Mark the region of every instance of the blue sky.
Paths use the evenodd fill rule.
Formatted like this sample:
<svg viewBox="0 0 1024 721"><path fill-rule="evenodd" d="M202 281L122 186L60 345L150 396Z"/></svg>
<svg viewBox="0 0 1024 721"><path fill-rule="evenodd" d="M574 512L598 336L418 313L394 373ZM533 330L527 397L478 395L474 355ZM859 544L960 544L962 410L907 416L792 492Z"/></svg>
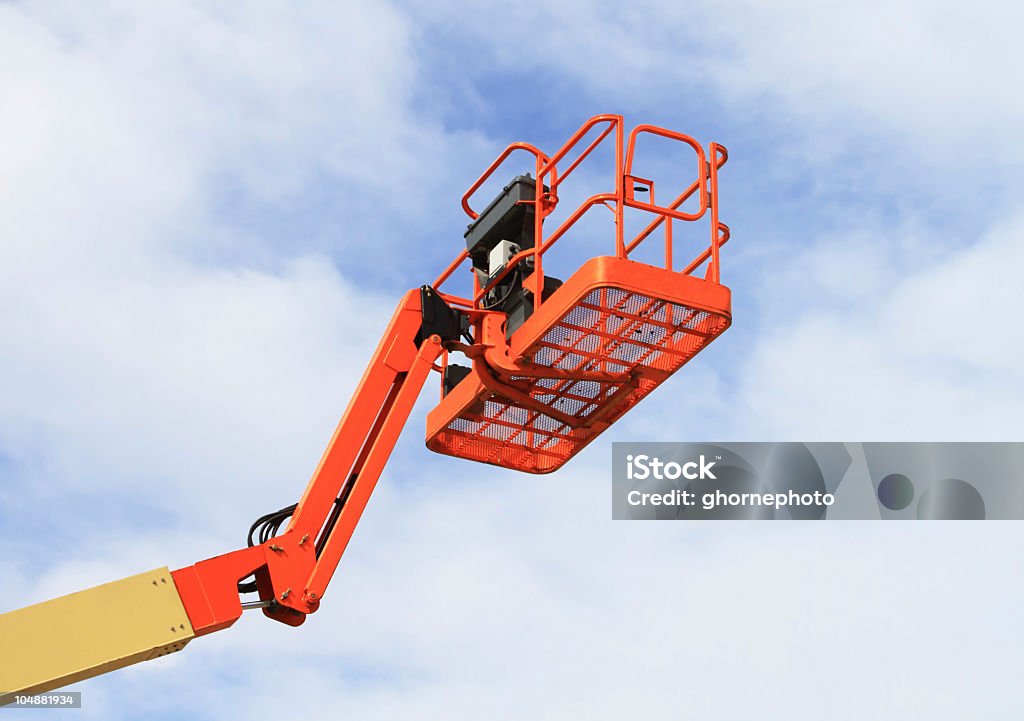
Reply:
<svg viewBox="0 0 1024 721"><path fill-rule="evenodd" d="M1011 524L778 526L611 523L608 467L611 440L1021 440L1023 400L1020 267L1024 264L1022 97L1010 77L1024 59L1016 34L1022 12L1011 4L754 2L602 4L580 0L551 7L482 3L107 3L0 4L0 131L8 140L0 161L0 357L0 584L5 610L165 564L175 568L239 546L252 519L299 496L401 291L433 279L462 244L461 192L507 143L524 139L551 151L591 114L614 112L726 144L732 156L722 175L722 216L734 232L723 258L723 279L734 291L734 325L724 337L560 473L538 479L433 455L423 448L423 417L436 395L424 392L320 612L298 631L253 616L166 659L81 684L88 717L235 718L238 714L375 718L621 718L624 714L679 718L1004 718L1020 709L1012 671L1022 639L1015 623L1021 533Z"/></svg>

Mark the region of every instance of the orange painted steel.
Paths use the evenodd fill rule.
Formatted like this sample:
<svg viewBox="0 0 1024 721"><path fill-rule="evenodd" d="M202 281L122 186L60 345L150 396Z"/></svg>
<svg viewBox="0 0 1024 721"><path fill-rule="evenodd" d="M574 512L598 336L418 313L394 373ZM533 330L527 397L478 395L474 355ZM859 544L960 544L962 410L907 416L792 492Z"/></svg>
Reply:
<svg viewBox="0 0 1024 721"><path fill-rule="evenodd" d="M295 626L316 611L430 371L446 372L451 352L463 352L473 363L469 374L442 398L427 418L427 447L438 452L533 473L556 470L727 329L731 321L730 290L719 283L720 248L730 236L718 215L718 171L728 158L725 147L712 143L709 163L702 147L686 135L644 124L633 129L627 139L621 115L600 115L589 120L552 156L527 143L510 144L462 196L462 207L473 220L472 197L516 150L532 154L535 181L534 247L517 252L501 273L481 284L473 272L468 298L441 290L469 261L468 251L460 252L431 286L408 292L401 301L284 532L268 541L173 571L174 581L197 636L228 627L243 613L237 584L252 575L267 617ZM543 256L595 205L605 205L614 215L608 255L591 258L545 298ZM668 205L656 205L653 181L633 173L636 143L645 134L688 145L697 157L697 178ZM608 142L614 143L613 179L608 190L588 197L545 236L544 220L554 212L562 185L591 153ZM533 293L533 312L509 338L505 313L484 308L484 296L515 269L524 270L523 287ZM425 333L427 315L422 302L432 293L467 320L467 340ZM674 246L673 223L692 222L710 214L711 240L677 272L672 270L681 253ZM628 256L663 224L665 232L663 268L637 262ZM654 216L636 238L625 240L625 209ZM679 209L695 195L700 207L687 213ZM650 193L645 201L635 197L638 183ZM694 274L706 263L703 278Z"/></svg>
<svg viewBox="0 0 1024 721"><path fill-rule="evenodd" d="M718 219L718 172L729 158L724 147L712 142L709 155L688 135L650 125L637 125L626 138L622 116L601 114L587 121L550 158L533 146L509 145L462 197L464 210L475 219L469 200L516 149L528 149L535 156L534 247L517 252L502 271L480 286L474 277L472 299L460 301L473 311L474 345L459 349L472 359L472 373L443 398L427 419L427 447L438 452L537 474L556 470L729 327L731 320L730 291L720 283L720 246L729 240L729 228ZM592 258L545 299L543 256L595 205L608 206L614 217L613 255ZM686 145L695 152L696 178L666 206L655 203L654 182L633 173L638 140L647 135ZM561 185L590 153L607 141L613 142L615 163L611 187L584 200L545 236L544 221L555 210ZM485 296L525 263L523 286L533 293L534 313L507 340L500 319L482 307ZM675 273L672 266L679 258L672 224L699 221L710 214L711 241ZM628 256L660 227L664 227L664 262L662 268L641 263ZM624 238L626 208L654 216L631 241ZM600 131L560 175L556 169L595 129ZM435 288L448 281L469 257L462 252L436 282ZM695 194L699 205L691 211L679 210ZM637 199L635 187L641 184L649 193L647 201ZM704 278L692 275L706 263ZM595 378L601 372L619 377Z"/></svg>
<svg viewBox="0 0 1024 721"><path fill-rule="evenodd" d="M549 473L561 466L730 326L730 291L720 284L619 258L605 256L592 259L560 287L513 336L504 353L514 360L500 369L474 358L474 374L460 382L427 417L427 447L438 452L533 473ZM501 346L502 330L483 328L483 336Z"/></svg>
<svg viewBox="0 0 1024 721"><path fill-rule="evenodd" d="M425 338L418 349L414 341L422 326L420 291L413 291L404 296L284 533L263 544L223 555L171 572L197 637L230 626L243 612L236 583L255 573L260 599L274 603L263 611L267 616L291 625L298 625L317 608L416 399L442 349L438 336Z"/></svg>

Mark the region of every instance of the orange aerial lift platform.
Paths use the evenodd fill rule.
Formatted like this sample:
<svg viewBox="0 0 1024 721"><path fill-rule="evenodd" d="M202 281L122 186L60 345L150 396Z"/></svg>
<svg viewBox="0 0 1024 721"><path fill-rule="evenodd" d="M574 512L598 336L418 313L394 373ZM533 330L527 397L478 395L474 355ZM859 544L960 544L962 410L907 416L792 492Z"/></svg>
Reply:
<svg viewBox="0 0 1024 721"><path fill-rule="evenodd" d="M300 502L259 518L250 529L247 547L172 571L162 568L0 615L0 705L19 695L41 692L179 650L193 639L231 626L245 609L259 608L271 619L296 627L319 608L331 579L420 392L432 371L440 374L442 399L427 417L426 446L435 452L532 473L554 472L729 327L731 320L730 290L720 283L720 249L730 236L718 213L718 172L729 156L723 146L712 142L708 152L690 136L650 125L634 126L627 136L622 115L601 115L590 119L551 156L524 142L510 145L464 194L461 205L472 221L465 234L466 247L433 283L408 292L400 302ZM546 273L545 258L560 239L584 227L580 220L596 207L611 212L604 252L588 259L562 282ZM638 143L652 139L677 145L694 158L691 171L681 168L680 192L664 205L655 201L655 181L634 172ZM612 181L553 222L563 185L585 159L613 156ZM474 211L470 201L515 152L532 155L532 173L514 177L482 212ZM710 240L681 264L674 263L673 225L709 219ZM657 232L664 240L658 265L636 259L639 246ZM444 287L460 271L472 290L462 298ZM644 219L637 234L626 237L626 210ZM600 240L588 230L587 247L598 247Z"/></svg>

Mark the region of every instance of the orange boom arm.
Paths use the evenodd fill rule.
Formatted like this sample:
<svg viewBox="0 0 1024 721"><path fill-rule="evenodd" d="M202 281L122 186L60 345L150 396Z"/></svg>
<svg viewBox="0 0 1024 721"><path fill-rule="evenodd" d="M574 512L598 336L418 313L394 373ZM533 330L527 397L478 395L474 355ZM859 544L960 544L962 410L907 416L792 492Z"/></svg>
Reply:
<svg viewBox="0 0 1024 721"><path fill-rule="evenodd" d="M297 627L316 611L430 371L441 373L442 399L427 417L427 447L440 453L533 473L554 472L726 330L732 322L730 292L720 281L720 247L729 240L729 229L718 217L718 173L728 156L724 147L712 142L709 153L689 136L648 125L636 126L627 137L621 115L600 115L588 121L551 157L525 142L510 145L461 198L471 223L465 234L466 247L433 284L404 295L300 501L259 519L250 530L248 547L172 571L164 568L0 615L0 634L7 652L0 656L0 705L19 694L43 691L180 649L192 639L233 625L245 608L261 608L269 618ZM557 242L581 228L580 219L598 207L611 211L609 254L588 258L562 281L551 276L544 257ZM655 181L636 169L640 141L675 144L694 155L693 173L669 191L667 205L655 202ZM567 178L600 147L615 161L612 184L585 199L554 228L546 228ZM482 212L472 209L472 196L516 152L532 155L534 175L517 175ZM673 227L708 219L710 242L683 257ZM663 236L664 260L656 265L632 259L631 253L659 230ZM440 290L459 269L473 282L467 299ZM628 239L625 232L627 211L642 220L640 233ZM452 353L464 355L470 365L448 363Z"/></svg>

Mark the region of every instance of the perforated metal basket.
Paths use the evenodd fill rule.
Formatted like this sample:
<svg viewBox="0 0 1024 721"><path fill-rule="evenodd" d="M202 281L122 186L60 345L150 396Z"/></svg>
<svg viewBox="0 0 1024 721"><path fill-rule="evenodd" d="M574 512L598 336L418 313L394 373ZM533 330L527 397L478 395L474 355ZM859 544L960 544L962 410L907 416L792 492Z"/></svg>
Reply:
<svg viewBox="0 0 1024 721"><path fill-rule="evenodd" d="M723 332L731 322L729 289L716 283L624 259L603 257L590 260L573 275L512 338L511 349L514 360L569 372L603 371L630 376L620 382L557 378L534 378L510 375L506 382L533 401L531 407L492 391L473 374L457 385L428 417L428 448L437 452L534 473L553 472Z"/></svg>

